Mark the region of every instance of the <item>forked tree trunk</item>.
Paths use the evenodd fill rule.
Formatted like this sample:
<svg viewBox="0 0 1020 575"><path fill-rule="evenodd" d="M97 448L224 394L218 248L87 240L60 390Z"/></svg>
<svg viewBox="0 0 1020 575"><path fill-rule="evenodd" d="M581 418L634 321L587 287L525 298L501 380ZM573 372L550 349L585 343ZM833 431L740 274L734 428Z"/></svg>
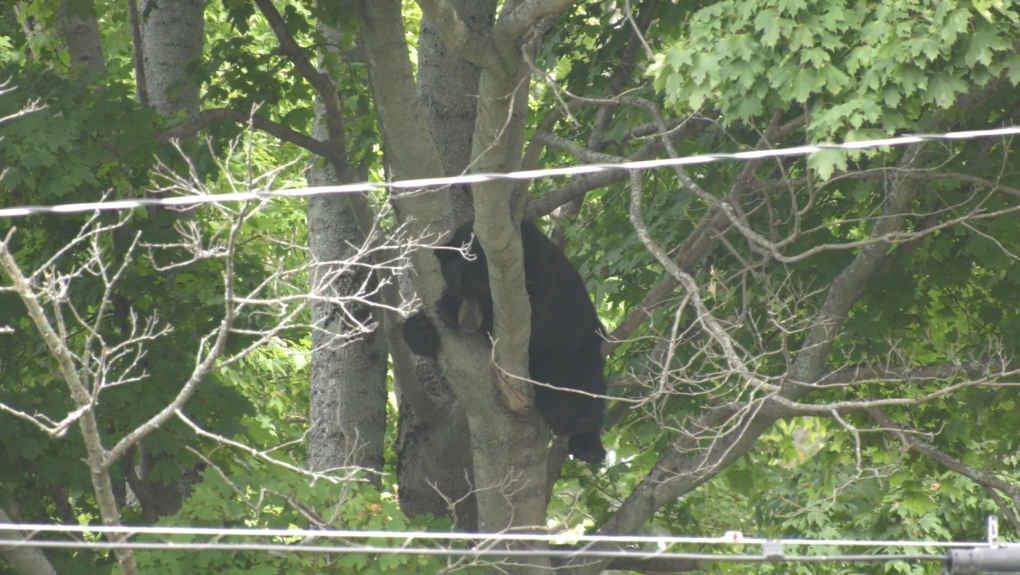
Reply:
<svg viewBox="0 0 1020 575"><path fill-rule="evenodd" d="M436 409L424 414L416 413L406 401L401 401L397 450L401 508L409 515L430 513L438 517L452 517L458 530L472 531L477 529L477 504L471 491L473 486L472 451L467 419L435 360L419 359L416 367L419 383L435 400ZM480 69L456 56L443 42L429 21L423 18L418 47L418 92L426 122L441 157L445 175L454 175L466 171L471 159L472 137L475 126ZM492 28L496 1L455 0L450 3L467 24L481 33ZM463 222L472 218L473 209L469 187L454 188L454 221Z"/></svg>

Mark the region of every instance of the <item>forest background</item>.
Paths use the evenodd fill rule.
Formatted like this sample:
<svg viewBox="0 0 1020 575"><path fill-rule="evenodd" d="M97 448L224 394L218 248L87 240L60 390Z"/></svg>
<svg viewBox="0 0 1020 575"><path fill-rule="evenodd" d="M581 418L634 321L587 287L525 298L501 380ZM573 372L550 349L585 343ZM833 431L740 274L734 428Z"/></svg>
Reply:
<svg viewBox="0 0 1020 575"><path fill-rule="evenodd" d="M0 218L0 522L143 525L618 534L720 535L727 530L768 538L982 540L989 513L1002 517L1005 538L1020 533L1020 417L1016 357L1020 328L1020 179L1013 138L995 137L644 170L289 199ZM1020 7L1015 1L648 0L584 2L565 0L223 0L15 0L0 11L0 208L202 195L620 162L1010 126L1020 113ZM528 311L517 221L536 220L577 266L609 331L605 351L611 398L603 440L611 453L603 467L574 462L533 411L527 375ZM790 566L532 555L484 558L259 552L32 549L5 547L0 573L236 573L537 572L666 571L786 572ZM437 300L444 286L429 246L472 217L487 254L496 316L494 343L444 330L439 363L410 356L399 335L404 316ZM939 573L939 563L883 563L875 572ZM796 564L810 574L861 572L853 563Z"/></svg>

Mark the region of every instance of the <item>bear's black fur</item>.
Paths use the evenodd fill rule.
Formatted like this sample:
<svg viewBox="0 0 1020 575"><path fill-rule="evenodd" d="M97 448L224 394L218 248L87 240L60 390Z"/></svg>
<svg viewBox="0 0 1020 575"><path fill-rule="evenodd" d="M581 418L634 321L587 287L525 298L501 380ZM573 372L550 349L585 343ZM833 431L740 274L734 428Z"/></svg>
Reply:
<svg viewBox="0 0 1020 575"><path fill-rule="evenodd" d="M575 458L591 463L602 463L606 453L599 436L603 420L604 399L566 390L576 390L601 396L605 394L604 359L600 351L604 331L582 278L561 251L533 223L523 222L521 228L526 282L531 308L531 333L529 345L529 370L532 379L553 387L535 386L535 406L555 434L569 437L568 450ZM491 333L493 326L493 311L486 258L469 222L456 230L449 242L435 251L447 287L436 304L438 315L445 324L464 333ZM434 325L422 311L407 319L403 327L403 336L410 350L419 355L436 357L441 341ZM466 259L458 249L467 244L473 259Z"/></svg>

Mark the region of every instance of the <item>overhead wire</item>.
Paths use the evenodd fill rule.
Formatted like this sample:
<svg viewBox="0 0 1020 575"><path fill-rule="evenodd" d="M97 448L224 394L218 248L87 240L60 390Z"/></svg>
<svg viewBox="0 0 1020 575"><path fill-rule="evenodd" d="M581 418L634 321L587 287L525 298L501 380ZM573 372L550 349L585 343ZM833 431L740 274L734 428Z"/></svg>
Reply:
<svg viewBox="0 0 1020 575"><path fill-rule="evenodd" d="M994 129L951 132L939 134L919 134L833 144L815 144L784 148L754 150L732 153L715 153L619 163L597 163L504 173L476 173L454 176L384 182L365 182L349 184L234 193L179 196L160 198L138 198L107 201L61 204L49 206L23 206L0 209L0 217L13 218L44 214L62 214L133 209L140 207L157 206L181 208L203 204L259 200L275 198L306 197L323 194L361 193L371 191L424 190L456 185L501 180L532 180L546 178L588 174L612 170L646 170L667 167L704 164L726 160L743 161L805 155L825 151L856 151L932 141L950 141L1020 135L1020 127L1004 127Z"/></svg>
<svg viewBox="0 0 1020 575"><path fill-rule="evenodd" d="M280 553L289 552L332 554L363 554L483 558L488 557L545 557L565 559L583 558L590 559L684 560L701 561L748 562L784 561L804 563L843 562L930 561L945 561L945 556L932 554L901 554L889 553L872 555L831 553L816 555L788 555L776 556L741 554L682 553L662 551L621 550L536 548L531 549L428 547L385 547L362 545L317 545L305 543L285 544L276 543L190 542L119 542L103 540L85 541L20 540L16 541L3 541L3 547L22 547L46 549L83 549L164 551L272 552Z"/></svg>
<svg viewBox="0 0 1020 575"><path fill-rule="evenodd" d="M249 528L95 526L28 524L0 524L0 532L21 532L25 539L5 539L4 547L79 549L123 549L172 551L291 552L337 554L357 553L366 554L463 557L533 557L610 559L617 558L639 559L753 562L777 561L800 562L874 562L900 560L923 561L945 561L945 556L924 552L933 549L979 549L997 547L997 542L957 542L935 541L781 539L749 538L738 532L728 532L720 537L551 534L533 533L461 533ZM762 554L728 554L669 551L677 545L725 546L761 546ZM44 534L121 535L124 540L55 540L37 538ZM843 547L872 547L877 551L872 554L828 551ZM784 547L815 547L815 553L786 554ZM536 548L505 547L501 544L554 544L559 546ZM923 548L915 552L876 552L890 548ZM345 540L344 544L320 544L321 540ZM140 536L162 538L150 541L128 540ZM210 541L193 541L193 537L208 537ZM469 545L461 548L449 546L454 543ZM227 538L245 538L249 541L232 541ZM190 538L183 541L174 541L175 536ZM274 541L250 541L263 537ZM426 547L422 543L436 543L436 547ZM285 538L293 542L280 543Z"/></svg>
<svg viewBox="0 0 1020 575"><path fill-rule="evenodd" d="M661 545L688 544L725 545L763 545L773 539L748 537L737 531L730 531L718 537L692 536L610 535L588 535L569 533L516 533L400 532L373 530L337 530L261 528L177 527L151 526L65 525L0 523L0 531L15 530L31 533L57 533L180 536L203 536L218 537L240 535L252 537L289 537L375 539L380 538L432 541L474 541L497 542L647 544ZM932 547L941 548L979 546L987 542L973 542L870 540L842 539L828 540L794 538L780 540L787 545L884 546Z"/></svg>

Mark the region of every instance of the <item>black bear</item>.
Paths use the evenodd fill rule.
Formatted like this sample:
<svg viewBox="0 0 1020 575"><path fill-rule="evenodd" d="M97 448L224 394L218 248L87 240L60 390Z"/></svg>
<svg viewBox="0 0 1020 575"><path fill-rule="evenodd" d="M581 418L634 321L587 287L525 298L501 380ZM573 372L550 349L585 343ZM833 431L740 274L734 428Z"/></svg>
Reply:
<svg viewBox="0 0 1020 575"><path fill-rule="evenodd" d="M582 278L562 252L531 222L522 222L521 229L526 285L531 307L531 332L529 346L529 370L532 379L554 387L535 386L535 406L555 434L569 437L568 450L575 458L591 463L602 463L606 454L599 435L603 420L604 400L606 389L603 357L600 351L604 331ZM447 288L436 304L440 320L463 333L491 333L493 326L493 309L486 258L470 222L459 227L443 247L435 250ZM403 336L411 352L435 358L441 344L435 326L422 311L407 319L403 327ZM466 259L457 249L469 244L472 259Z"/></svg>

